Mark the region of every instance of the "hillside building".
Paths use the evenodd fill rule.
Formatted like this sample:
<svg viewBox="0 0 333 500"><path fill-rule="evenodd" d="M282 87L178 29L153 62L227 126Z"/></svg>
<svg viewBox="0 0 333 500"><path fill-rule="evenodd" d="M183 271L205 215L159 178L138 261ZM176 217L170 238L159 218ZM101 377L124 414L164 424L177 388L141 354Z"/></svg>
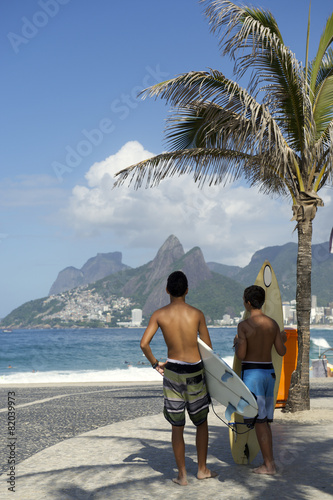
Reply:
<svg viewBox="0 0 333 500"><path fill-rule="evenodd" d="M137 327L141 326L142 320L142 310L140 309L133 309L132 311L132 315L131 326L136 327Z"/></svg>

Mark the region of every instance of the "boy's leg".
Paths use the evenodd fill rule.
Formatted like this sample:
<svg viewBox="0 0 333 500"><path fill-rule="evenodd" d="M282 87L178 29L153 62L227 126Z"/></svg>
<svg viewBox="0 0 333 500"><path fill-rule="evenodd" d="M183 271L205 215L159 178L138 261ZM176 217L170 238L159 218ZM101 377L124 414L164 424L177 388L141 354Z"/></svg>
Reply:
<svg viewBox="0 0 333 500"><path fill-rule="evenodd" d="M275 464L273 456L273 447L272 434L270 426L268 422L262 423L256 423L255 428L258 441L263 456L264 464L261 466L253 470L253 472L261 474L276 474L276 469Z"/></svg>
<svg viewBox="0 0 333 500"><path fill-rule="evenodd" d="M217 473L212 471L208 469L206 465L208 448L208 424L207 420L198 426L197 425L196 436L196 443L198 464L198 468L197 479L204 479L216 477Z"/></svg>
<svg viewBox="0 0 333 500"><path fill-rule="evenodd" d="M187 485L187 475L185 465L185 445L183 433L184 433L184 426L176 426L172 425L172 445L178 471L178 477L173 479L173 483L174 482L181 485Z"/></svg>

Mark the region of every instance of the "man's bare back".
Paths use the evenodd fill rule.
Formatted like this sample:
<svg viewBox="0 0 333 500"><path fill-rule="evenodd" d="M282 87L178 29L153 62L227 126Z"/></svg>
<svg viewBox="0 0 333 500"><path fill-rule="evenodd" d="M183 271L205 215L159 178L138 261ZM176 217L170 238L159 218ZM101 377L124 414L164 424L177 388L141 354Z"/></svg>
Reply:
<svg viewBox="0 0 333 500"><path fill-rule="evenodd" d="M271 362L272 360L271 354L272 346L274 345L278 354L282 356L285 354L285 348L278 324L274 320L263 314L261 310L255 309L251 311L251 316L247 319L239 323L237 335L235 341L236 356L242 361L263 362Z"/></svg>
<svg viewBox="0 0 333 500"><path fill-rule="evenodd" d="M170 304L154 312L150 319L149 323L141 341L141 348L151 363L154 363L154 356L150 358L149 345L150 340L160 326L168 349L168 358L186 362L193 363L200 361L200 356L197 341L197 335L211 347L211 342L203 313L199 310L186 303L184 297L170 297Z"/></svg>

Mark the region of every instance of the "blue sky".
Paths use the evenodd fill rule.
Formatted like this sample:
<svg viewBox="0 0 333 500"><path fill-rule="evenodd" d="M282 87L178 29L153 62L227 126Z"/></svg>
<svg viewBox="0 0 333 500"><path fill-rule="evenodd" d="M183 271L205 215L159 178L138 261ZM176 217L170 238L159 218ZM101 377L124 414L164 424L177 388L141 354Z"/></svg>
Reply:
<svg viewBox="0 0 333 500"><path fill-rule="evenodd" d="M2 76L1 117L0 239L2 290L0 318L25 301L46 296L59 271L70 265L80 268L88 258L102 252L123 251L123 263L135 267L151 260L169 235L176 234L186 251L197 245L202 248L206 260L244 266L258 248L297 240L289 202L263 196L239 183L232 186L198 189L190 177L168 179L155 189L134 191L126 186L112 191L111 173L164 150L163 132L168 109L163 102L137 98L138 92L144 88L187 71L216 68L232 78L232 66L229 60L220 56L217 38L211 34L201 5L195 0L36 0L15 0L2 2L0 15ZM304 60L308 10L308 0L263 0L252 4L270 9L277 19L286 44L290 46L300 60ZM314 56L320 35L332 8L331 0L313 2L310 57ZM328 241L332 220L331 190L322 193L326 205L315 218L313 242Z"/></svg>

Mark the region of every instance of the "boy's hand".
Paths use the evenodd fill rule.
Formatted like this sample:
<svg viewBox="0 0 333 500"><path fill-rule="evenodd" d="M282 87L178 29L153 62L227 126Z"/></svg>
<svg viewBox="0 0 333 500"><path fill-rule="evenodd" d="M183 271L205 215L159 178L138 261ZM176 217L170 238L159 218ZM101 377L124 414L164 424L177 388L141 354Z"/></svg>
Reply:
<svg viewBox="0 0 333 500"><path fill-rule="evenodd" d="M285 331L286 330L284 330L280 332L281 334L282 342L285 344L287 340L287 335Z"/></svg>
<svg viewBox="0 0 333 500"><path fill-rule="evenodd" d="M156 369L163 377L164 373L164 368L166 364L166 362L162 363L163 362L158 362L158 367L157 365Z"/></svg>

